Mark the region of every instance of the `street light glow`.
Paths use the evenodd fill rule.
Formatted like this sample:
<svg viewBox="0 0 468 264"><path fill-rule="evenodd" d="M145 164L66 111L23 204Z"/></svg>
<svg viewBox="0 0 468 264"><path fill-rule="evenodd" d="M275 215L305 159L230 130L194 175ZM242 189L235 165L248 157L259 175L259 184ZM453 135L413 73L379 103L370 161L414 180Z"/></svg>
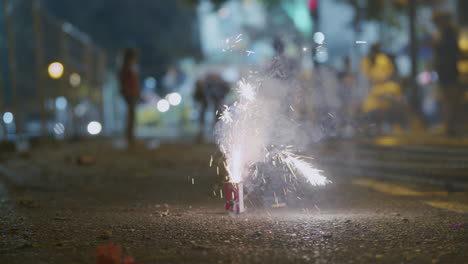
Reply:
<svg viewBox="0 0 468 264"><path fill-rule="evenodd" d="M175 92L167 95L166 98L168 101L170 105L176 106L180 104L182 100L182 98L180 94L176 92Z"/></svg>
<svg viewBox="0 0 468 264"><path fill-rule="evenodd" d="M63 75L64 69L64 65L59 62L54 62L49 65L48 70L49 76L53 79L59 79Z"/></svg>
<svg viewBox="0 0 468 264"><path fill-rule="evenodd" d="M99 122L95 121L91 121L87 126L87 130L89 134L94 135L98 135L101 131L102 130L102 126Z"/></svg>
<svg viewBox="0 0 468 264"><path fill-rule="evenodd" d="M67 106L68 103L66 98L63 96L61 96L56 98L55 103L56 108L60 110L64 110Z"/></svg>
<svg viewBox="0 0 468 264"><path fill-rule="evenodd" d="M5 112L3 115L3 121L5 124L9 124L13 122L14 118L13 114L10 112Z"/></svg>
<svg viewBox="0 0 468 264"><path fill-rule="evenodd" d="M70 76L69 81L71 86L76 87L80 85L81 83L81 76L77 73L72 73Z"/></svg>
<svg viewBox="0 0 468 264"><path fill-rule="evenodd" d="M315 42L320 45L322 45L324 43L325 39L325 35L321 32L316 32L313 37L314 41Z"/></svg>
<svg viewBox="0 0 468 264"><path fill-rule="evenodd" d="M64 134L65 130L65 128L63 124L61 123L57 123L55 124L53 129L55 134L57 135L61 135Z"/></svg>
<svg viewBox="0 0 468 264"><path fill-rule="evenodd" d="M151 89L155 89L157 82L155 78L153 77L148 77L144 80L144 84L146 88Z"/></svg>
<svg viewBox="0 0 468 264"><path fill-rule="evenodd" d="M169 101L165 99L162 99L157 102L157 110L163 113L168 111L170 107L170 105Z"/></svg>

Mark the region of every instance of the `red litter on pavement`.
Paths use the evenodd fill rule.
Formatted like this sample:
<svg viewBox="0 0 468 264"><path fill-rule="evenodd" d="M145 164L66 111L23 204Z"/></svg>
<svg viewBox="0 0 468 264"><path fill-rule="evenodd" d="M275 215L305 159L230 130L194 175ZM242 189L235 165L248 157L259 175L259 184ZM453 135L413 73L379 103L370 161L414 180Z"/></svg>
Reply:
<svg viewBox="0 0 468 264"><path fill-rule="evenodd" d="M119 244L115 244L114 242L110 242L110 243L106 245L98 246L96 250L96 264L139 264L134 260L135 259L131 256L122 257L122 246Z"/></svg>

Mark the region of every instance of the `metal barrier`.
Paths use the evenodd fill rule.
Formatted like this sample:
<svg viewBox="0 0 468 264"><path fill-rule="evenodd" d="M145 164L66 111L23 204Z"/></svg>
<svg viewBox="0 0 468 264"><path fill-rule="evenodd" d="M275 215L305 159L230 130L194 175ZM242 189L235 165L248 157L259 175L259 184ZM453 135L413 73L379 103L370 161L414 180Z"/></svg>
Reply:
<svg viewBox="0 0 468 264"><path fill-rule="evenodd" d="M5 66L0 66L0 107L2 130L0 134L5 138L13 139L19 137L44 136L52 136L60 138L81 135L86 132L86 126L90 121L102 121L102 87L107 66L105 51L94 43L89 36L79 30L69 23L53 17L45 12L41 5L39 0L0 0L2 3L0 15L0 59Z"/></svg>

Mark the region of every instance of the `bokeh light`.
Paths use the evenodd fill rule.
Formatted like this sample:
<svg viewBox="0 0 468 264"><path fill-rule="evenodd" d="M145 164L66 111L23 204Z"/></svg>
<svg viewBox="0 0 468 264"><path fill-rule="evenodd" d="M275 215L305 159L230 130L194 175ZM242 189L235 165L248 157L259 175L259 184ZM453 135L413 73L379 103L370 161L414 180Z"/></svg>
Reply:
<svg viewBox="0 0 468 264"><path fill-rule="evenodd" d="M68 102L66 98L62 96L58 97L57 97L55 101L55 105L57 109L62 110L66 109L66 108L68 104Z"/></svg>
<svg viewBox="0 0 468 264"><path fill-rule="evenodd" d="M64 70L64 65L59 62L54 62L49 65L48 70L49 76L53 79L58 79L62 77Z"/></svg>
<svg viewBox="0 0 468 264"><path fill-rule="evenodd" d="M72 73L70 76L69 81L71 86L76 87L78 87L81 83L81 76L77 73Z"/></svg>
<svg viewBox="0 0 468 264"><path fill-rule="evenodd" d="M170 105L169 101L165 99L162 99L157 102L157 109L158 111L163 113L168 111L170 107Z"/></svg>
<svg viewBox="0 0 468 264"><path fill-rule="evenodd" d="M144 80L144 84L145 88L151 89L155 89L157 82L155 78L153 77L148 77Z"/></svg>
<svg viewBox="0 0 468 264"><path fill-rule="evenodd" d="M320 45L324 43L325 39L325 35L321 32L316 32L313 37L315 43L316 43Z"/></svg>
<svg viewBox="0 0 468 264"><path fill-rule="evenodd" d="M61 123L57 123L55 124L53 129L55 134L58 135L63 135L65 131L65 128L63 124Z"/></svg>
<svg viewBox="0 0 468 264"><path fill-rule="evenodd" d="M10 112L5 112L3 115L3 121L5 124L9 124L13 122L14 118L13 114Z"/></svg>
<svg viewBox="0 0 468 264"><path fill-rule="evenodd" d="M175 92L167 95L166 98L168 101L170 105L176 106L180 104L182 100L182 98L180 94L176 92Z"/></svg>
<svg viewBox="0 0 468 264"><path fill-rule="evenodd" d="M421 72L418 76L418 80L419 84L423 85L427 85L431 83L432 81L432 76L431 72L427 72Z"/></svg>
<svg viewBox="0 0 468 264"><path fill-rule="evenodd" d="M88 112L89 108L86 103L82 102L75 106L74 111L75 115L79 116L77 117L82 117Z"/></svg>
<svg viewBox="0 0 468 264"><path fill-rule="evenodd" d="M91 121L87 126L87 130L89 134L94 135L98 135L102 130L102 126L100 122L96 121Z"/></svg>

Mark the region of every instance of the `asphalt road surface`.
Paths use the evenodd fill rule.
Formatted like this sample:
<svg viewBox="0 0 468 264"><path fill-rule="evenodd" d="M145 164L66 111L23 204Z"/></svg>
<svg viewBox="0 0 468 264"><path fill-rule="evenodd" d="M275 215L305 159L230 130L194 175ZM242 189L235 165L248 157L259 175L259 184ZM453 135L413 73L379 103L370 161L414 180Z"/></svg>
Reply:
<svg viewBox="0 0 468 264"><path fill-rule="evenodd" d="M231 217L224 212L224 204L219 192L223 178L223 171L217 172L220 161L215 146L184 144L163 145L153 149L140 148L130 152L100 141L65 145L42 147L25 154L2 153L0 168L0 263L95 263L95 249L112 241L123 246L124 255L131 255L140 263L430 263L468 263L468 197L467 192L402 181L391 181L377 177L368 177L369 171L361 167L362 176L357 173L348 173L349 165L340 167L339 163L325 163L325 175L334 182L324 187L299 186L296 201L289 206L276 206L267 199L262 199L251 193L246 202L247 213ZM214 159L213 166L209 166L212 155Z"/></svg>

